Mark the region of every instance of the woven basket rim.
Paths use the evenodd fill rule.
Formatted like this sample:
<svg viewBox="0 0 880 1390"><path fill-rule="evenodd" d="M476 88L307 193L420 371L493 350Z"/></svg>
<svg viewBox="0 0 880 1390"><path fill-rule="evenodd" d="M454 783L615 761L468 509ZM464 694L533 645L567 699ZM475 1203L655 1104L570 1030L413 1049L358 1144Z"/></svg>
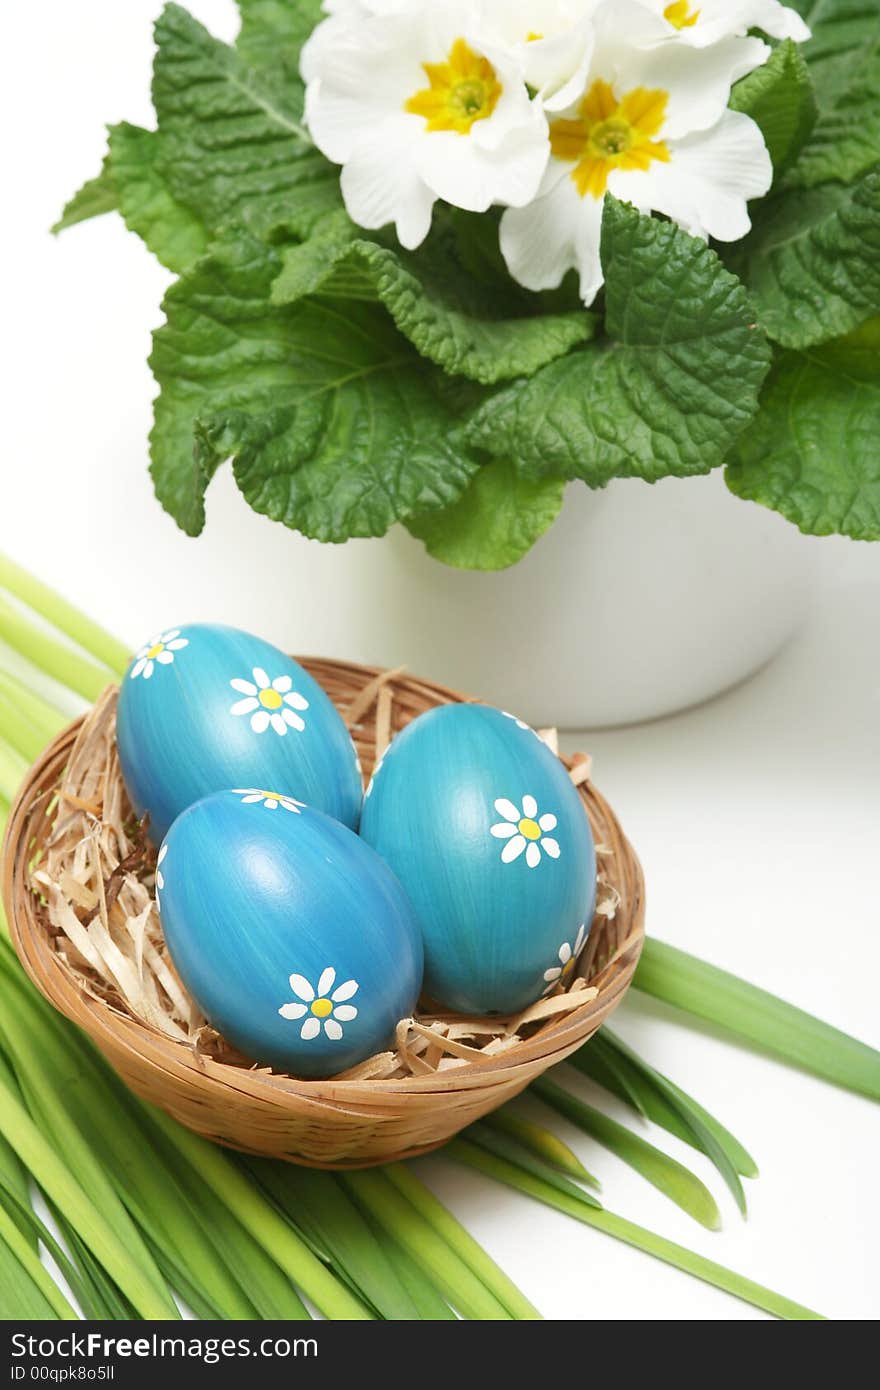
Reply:
<svg viewBox="0 0 880 1390"><path fill-rule="evenodd" d="M304 1079L224 1061L207 1055L90 992L52 946L49 932L39 918L27 871L35 848L35 826L40 823L53 788L57 789L73 743L86 715L71 721L32 765L11 809L3 850L2 886L13 945L28 975L54 1006L81 1026L121 1073L145 1069L169 1072L185 1088L199 1088L216 1103L221 1095L227 1106L246 1101L263 1105L294 1104L299 1111L357 1118L398 1114L403 1104L414 1116L456 1096L475 1099L497 1091L502 1102L547 1068L580 1047L621 999L631 981L644 939L645 894L641 866L613 811L592 783L578 787L588 809L599 807L606 823L615 828L631 889L624 941L589 981L599 992L566 1014L543 1021L532 1034L497 1054L423 1076ZM431 704L472 701L450 688L400 672L335 660L297 657L313 675L356 681L362 689L382 679ZM432 1141L407 1152L425 1152L436 1146ZM560 758L570 771L577 758Z"/></svg>

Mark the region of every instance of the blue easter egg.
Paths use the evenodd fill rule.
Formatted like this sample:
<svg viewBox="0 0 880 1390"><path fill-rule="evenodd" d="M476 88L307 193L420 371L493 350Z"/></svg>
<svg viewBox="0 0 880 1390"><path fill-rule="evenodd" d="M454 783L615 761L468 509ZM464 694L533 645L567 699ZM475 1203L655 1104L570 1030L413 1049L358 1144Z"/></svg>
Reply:
<svg viewBox="0 0 880 1390"><path fill-rule="evenodd" d="M250 634L223 626L195 624L164 631L136 654L121 684L117 719L117 738L122 774L137 815L150 814L150 835L157 844L181 811L212 792L235 787L285 788L289 793L354 828L359 818L363 787L356 751L341 717L320 685L297 663L274 646Z"/></svg>
<svg viewBox="0 0 880 1390"><path fill-rule="evenodd" d="M312 1077L336 1075L392 1044L397 1022L413 1013L422 980L423 952L418 926L404 891L386 863L347 827L283 794L255 791L217 793L191 806L175 822L161 847L157 875L157 897L165 940L182 981L215 1029L248 1057L291 1074Z"/></svg>
<svg viewBox="0 0 880 1390"><path fill-rule="evenodd" d="M389 863L410 897L422 930L425 949L425 990L429 997L455 1011L480 1014L516 1012L569 978L591 925L596 889L596 860L592 834L582 801L562 764L529 727L496 709L476 705L447 705L414 719L391 743L369 786L361 817L361 835Z"/></svg>

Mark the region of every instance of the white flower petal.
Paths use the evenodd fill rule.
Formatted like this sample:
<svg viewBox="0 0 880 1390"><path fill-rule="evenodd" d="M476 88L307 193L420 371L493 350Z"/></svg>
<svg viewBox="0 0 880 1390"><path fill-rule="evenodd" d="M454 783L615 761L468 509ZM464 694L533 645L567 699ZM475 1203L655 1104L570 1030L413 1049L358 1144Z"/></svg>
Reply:
<svg viewBox="0 0 880 1390"><path fill-rule="evenodd" d="M301 1039L307 1041L315 1038L320 1032L321 1027L319 1019L312 1015L306 1019L302 1026L300 1033Z"/></svg>
<svg viewBox="0 0 880 1390"><path fill-rule="evenodd" d="M280 736L285 736L287 732L287 724L281 714L276 712L271 715L271 722L273 730Z"/></svg>
<svg viewBox="0 0 880 1390"><path fill-rule="evenodd" d="M250 721L251 728L254 732L259 734L265 732L269 725L270 717L267 711L263 709L259 709L253 715Z"/></svg>
<svg viewBox="0 0 880 1390"><path fill-rule="evenodd" d="M329 994L335 982L336 976L335 968L327 967L322 973L319 980L317 988L317 993L320 998Z"/></svg>
<svg viewBox="0 0 880 1390"><path fill-rule="evenodd" d="M289 981L290 987L296 996L307 1003L311 1003L315 998L315 992L311 984L304 976L297 974L291 974Z"/></svg>
<svg viewBox="0 0 880 1390"><path fill-rule="evenodd" d="M581 198L570 175L571 167L554 160L551 165L556 177L548 192L524 209L508 209L502 217L500 238L501 250L510 273L521 285L536 291L558 287L569 270L575 268L579 271L581 297L586 306L591 305L603 281L599 250L603 202L590 196Z"/></svg>
<svg viewBox="0 0 880 1390"><path fill-rule="evenodd" d="M157 866L162 864L167 856L168 852L168 844L164 842L160 849L157 859Z"/></svg>
<svg viewBox="0 0 880 1390"><path fill-rule="evenodd" d="M537 867L541 859L541 852L536 842L530 842L527 847L526 854L526 860L527 864L530 869Z"/></svg>
<svg viewBox="0 0 880 1390"><path fill-rule="evenodd" d="M560 978L562 972L559 967L554 967L545 971L543 977L546 982L554 982Z"/></svg>
<svg viewBox="0 0 880 1390"><path fill-rule="evenodd" d="M287 675L276 677L272 682L272 687L277 693L285 694L291 690L292 682L291 677Z"/></svg>
<svg viewBox="0 0 880 1390"><path fill-rule="evenodd" d="M152 677L154 670L154 662L151 660L147 660L144 667L143 674L143 679L149 679Z"/></svg>
<svg viewBox="0 0 880 1390"><path fill-rule="evenodd" d="M346 1004L342 1004L335 1008L333 1016L343 1022L348 1022L353 1020L357 1017L358 1011L356 1007Z"/></svg>
<svg viewBox="0 0 880 1390"><path fill-rule="evenodd" d="M235 716L239 716L247 714L259 708L259 701L250 695L237 702L230 708L230 713Z"/></svg>
<svg viewBox="0 0 880 1390"><path fill-rule="evenodd" d="M166 649L157 654L156 658L155 658L158 663L163 665L172 664L174 660L174 654Z"/></svg>
<svg viewBox="0 0 880 1390"><path fill-rule="evenodd" d="M279 1014L286 1019L291 1020L296 1020L301 1018L307 1013L307 1005L299 1003L287 1003L278 1010Z"/></svg>
<svg viewBox="0 0 880 1390"><path fill-rule="evenodd" d="M255 667L252 672L253 678L257 686L261 690L270 688L270 681L268 676L264 669L259 667Z"/></svg>
<svg viewBox="0 0 880 1390"><path fill-rule="evenodd" d="M131 678L135 678L141 675L144 670L146 663L145 657L140 657L135 663L131 672Z"/></svg>
<svg viewBox="0 0 880 1390"><path fill-rule="evenodd" d="M587 932L586 924L585 923L580 926L576 939L574 951L575 956L578 956L582 950L586 940Z"/></svg>
<svg viewBox="0 0 880 1390"><path fill-rule="evenodd" d="M348 980L336 988L331 997L332 1001L335 1003L341 1002L352 998L359 988L358 983L354 980Z"/></svg>
<svg viewBox="0 0 880 1390"><path fill-rule="evenodd" d="M168 644L175 639L179 637L180 629L172 629L162 634L160 639L163 644Z"/></svg>
<svg viewBox="0 0 880 1390"><path fill-rule="evenodd" d="M324 1030L327 1037L335 1041L343 1038L343 1030L340 1024L332 1017L327 1017L324 1022Z"/></svg>
<svg viewBox="0 0 880 1390"><path fill-rule="evenodd" d="M496 838L503 839L507 839L517 834L517 826L506 821L492 826L489 832Z"/></svg>
<svg viewBox="0 0 880 1390"><path fill-rule="evenodd" d="M518 833L505 844L501 857L503 863L510 863L517 859L526 847L526 839Z"/></svg>
<svg viewBox="0 0 880 1390"><path fill-rule="evenodd" d="M186 648L189 644L188 639L178 638L176 640L172 640L167 643L168 650L175 652Z"/></svg>
<svg viewBox="0 0 880 1390"><path fill-rule="evenodd" d="M306 727L304 722L300 716L289 709L285 709L281 711L281 716L286 725L299 731L303 731Z"/></svg>
<svg viewBox="0 0 880 1390"><path fill-rule="evenodd" d="M264 801L264 806L271 811L277 809L279 804L277 799L273 798L266 798Z"/></svg>
<svg viewBox="0 0 880 1390"><path fill-rule="evenodd" d="M251 791L253 792L248 792L242 796L242 804L254 804L263 800L263 793L259 791Z"/></svg>
<svg viewBox="0 0 880 1390"><path fill-rule="evenodd" d="M411 251L421 245L430 229L436 196L419 174L414 163L413 141L408 127L401 133L401 121L395 120L386 122L356 146L344 166L341 178L341 189L348 215L360 226L373 230L394 223L401 246ZM402 120L408 122L420 118L403 116Z"/></svg>
<svg viewBox="0 0 880 1390"><path fill-rule="evenodd" d="M501 798L494 801L494 809L509 822L517 824L521 817L520 812L516 806L507 799Z"/></svg>
<svg viewBox="0 0 880 1390"><path fill-rule="evenodd" d="M243 695L254 696L257 694L257 688L252 682L239 678L230 680L230 686Z"/></svg>
<svg viewBox="0 0 880 1390"><path fill-rule="evenodd" d="M572 950L571 946L567 941L560 946L558 954L558 958L563 966L567 964L572 957Z"/></svg>
<svg viewBox="0 0 880 1390"><path fill-rule="evenodd" d="M554 860L559 858L561 852L560 847L556 839L548 836L544 836L540 843L544 852Z"/></svg>
<svg viewBox="0 0 880 1390"><path fill-rule="evenodd" d="M525 795L522 800L523 816L527 818L532 819L537 816L538 806L536 799L530 795Z"/></svg>
<svg viewBox="0 0 880 1390"><path fill-rule="evenodd" d="M545 813L539 817L538 823L542 831L547 832L554 830L557 825L557 817L551 813Z"/></svg>
<svg viewBox="0 0 880 1390"><path fill-rule="evenodd" d="M309 708L309 701L295 690L284 696L284 702L292 708L303 712Z"/></svg>

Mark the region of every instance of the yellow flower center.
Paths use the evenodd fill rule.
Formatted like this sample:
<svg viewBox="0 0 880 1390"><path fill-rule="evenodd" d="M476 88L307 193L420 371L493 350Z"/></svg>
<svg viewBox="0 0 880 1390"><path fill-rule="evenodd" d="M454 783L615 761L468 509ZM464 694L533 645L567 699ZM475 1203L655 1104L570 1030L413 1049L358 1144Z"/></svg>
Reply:
<svg viewBox="0 0 880 1390"><path fill-rule="evenodd" d="M556 121L551 127L551 148L555 158L575 164L571 176L581 197L589 195L597 199L604 197L610 173L616 169L646 171L653 161L669 162L670 154L665 143L654 139L662 127L666 116L668 93L661 89L634 88L619 100L608 82L598 78L592 85L581 103L578 117Z"/></svg>
<svg viewBox="0 0 880 1390"><path fill-rule="evenodd" d="M543 40L544 35L533 31L528 33L526 41L529 42L535 42Z"/></svg>
<svg viewBox="0 0 880 1390"><path fill-rule="evenodd" d="M534 819L528 818L524 818L519 821L517 828L520 834L529 840L535 841L541 838L542 832L539 825Z"/></svg>
<svg viewBox="0 0 880 1390"><path fill-rule="evenodd" d="M560 976L560 983L566 984L574 973L576 962L573 956L563 967Z"/></svg>
<svg viewBox="0 0 880 1390"><path fill-rule="evenodd" d="M698 9L691 11L689 0L673 0L673 3L668 4L664 11L664 18L678 30L694 26L699 19L701 11Z"/></svg>
<svg viewBox="0 0 880 1390"><path fill-rule="evenodd" d="M283 795L275 792L263 789L260 789L260 795L266 800L274 800L280 802L284 799Z"/></svg>
<svg viewBox="0 0 880 1390"><path fill-rule="evenodd" d="M147 653L147 658L152 660L158 657L158 656L164 649L164 643L158 642L152 646Z"/></svg>
<svg viewBox="0 0 880 1390"><path fill-rule="evenodd" d="M491 116L502 94L503 88L491 63L473 51L463 37L454 41L446 62L422 64L431 86L417 92L406 101L404 110L425 118L427 132L449 131L464 135L469 134L475 123Z"/></svg>
<svg viewBox="0 0 880 1390"><path fill-rule="evenodd" d="M329 998L318 998L313 1001L310 1007L312 1014L319 1018L326 1018L333 1012L333 1004Z"/></svg>
<svg viewBox="0 0 880 1390"><path fill-rule="evenodd" d="M258 697L261 704L267 709L272 710L276 710L282 705L283 701L282 696L272 688L261 690Z"/></svg>

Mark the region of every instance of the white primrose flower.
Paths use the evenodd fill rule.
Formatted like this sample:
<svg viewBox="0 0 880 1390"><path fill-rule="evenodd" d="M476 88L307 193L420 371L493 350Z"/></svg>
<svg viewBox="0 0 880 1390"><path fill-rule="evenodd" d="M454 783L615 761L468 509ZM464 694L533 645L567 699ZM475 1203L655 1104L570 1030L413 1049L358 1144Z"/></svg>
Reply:
<svg viewBox="0 0 880 1390"><path fill-rule="evenodd" d="M683 42L701 48L733 35L744 35L751 29L756 28L776 39L790 38L796 42L803 42L810 38L812 32L797 12L776 0L671 0L638 0L641 4L665 20L670 37L678 37Z"/></svg>
<svg viewBox="0 0 880 1390"><path fill-rule="evenodd" d="M494 204L521 207L535 198L549 155L547 124L540 102L531 98L515 54L489 36L480 23L479 5L458 0L439 5L410 2L392 15L375 15L362 21L336 16L332 43L321 43L311 50L307 62L306 116L313 139L327 158L342 166L341 188L349 216L362 227L378 228L394 222L400 242L410 250L421 244L430 229L433 206L438 198L468 211L483 212Z"/></svg>
<svg viewBox="0 0 880 1390"><path fill-rule="evenodd" d="M482 0L481 19L487 30L516 54L526 84L537 93L546 111L563 110L576 98L583 83L593 44L592 15L604 0Z"/></svg>
<svg viewBox="0 0 880 1390"><path fill-rule="evenodd" d="M300 57L300 72L307 83L315 76L322 52L333 45L335 40L350 22L362 21L376 16L396 14L421 0L324 0L322 7L328 17L316 26L303 46Z"/></svg>
<svg viewBox="0 0 880 1390"><path fill-rule="evenodd" d="M526 208L505 211L501 226L501 249L512 276L532 291L557 287L571 267L579 270L582 299L590 305L603 281L599 252L603 203L606 191L646 212L661 212L693 235L735 242L751 228L746 202L769 191L773 168L759 127L747 116L726 110L732 84L765 60L769 50L759 39L730 37L702 50L662 39L663 18L649 12L640 0L616 0L596 12L595 42L582 94L564 114L550 123L551 156L538 199Z"/></svg>

